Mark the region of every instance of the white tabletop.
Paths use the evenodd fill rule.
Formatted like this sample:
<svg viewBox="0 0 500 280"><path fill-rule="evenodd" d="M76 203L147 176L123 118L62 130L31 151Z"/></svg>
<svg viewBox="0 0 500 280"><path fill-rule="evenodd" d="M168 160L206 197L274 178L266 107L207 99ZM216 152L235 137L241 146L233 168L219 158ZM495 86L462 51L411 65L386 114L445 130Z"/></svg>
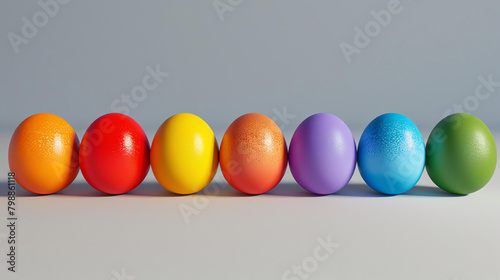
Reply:
<svg viewBox="0 0 500 280"><path fill-rule="evenodd" d="M104 195L93 189L85 182L80 174L74 183L58 194L42 196L32 195L18 186L17 209L17 273L9 273L5 261L0 266L1 279L237 279L424 279L429 280L500 279L500 177L497 172L486 188L464 197L446 193L435 186L425 172L416 187L404 194L395 196L380 195L365 185L357 170L349 185L336 194L324 196L312 195L296 184L288 170L282 183L267 194L251 196L241 194L225 183L219 170L214 181L208 188L208 193L180 196L168 192L154 180L151 171L143 184L128 194L113 196ZM2 180L5 184L8 168L6 160L9 135L1 135ZM6 223L7 209L6 187L2 187L0 195L0 218ZM7 229L0 227L0 251L5 259Z"/></svg>

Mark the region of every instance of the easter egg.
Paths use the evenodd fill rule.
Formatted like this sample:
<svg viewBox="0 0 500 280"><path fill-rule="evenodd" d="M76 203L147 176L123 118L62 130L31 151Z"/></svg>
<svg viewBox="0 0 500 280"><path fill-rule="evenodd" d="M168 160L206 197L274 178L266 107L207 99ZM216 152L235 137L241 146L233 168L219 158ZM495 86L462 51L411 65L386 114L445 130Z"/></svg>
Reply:
<svg viewBox="0 0 500 280"><path fill-rule="evenodd" d="M27 190L39 194L49 194L57 192L63 189L73 182L79 171L78 160L78 154L79 140L73 128L64 120L56 115L45 113L41 113L30 116L26 119L18 126L13 135L10 142L8 156L9 164L11 171L15 173L17 183Z"/></svg>
<svg viewBox="0 0 500 280"><path fill-rule="evenodd" d="M229 184L239 191L249 194L259 194L267 192L277 185L281 180L285 172L287 164L287 149L284 137L280 129L271 119L264 115L256 113L249 113L238 118L229 126L224 135L221 143L220 152L220 162L222 173Z"/></svg>
<svg viewBox="0 0 500 280"><path fill-rule="evenodd" d="M377 191L386 194L398 194L406 192L416 184L422 175L425 163L425 145L421 134L416 125L409 119L402 115L394 113L388 113L375 118L365 129L361 137L358 148L358 165L360 173L365 182L372 188Z"/></svg>
<svg viewBox="0 0 500 280"><path fill-rule="evenodd" d="M290 143L289 152L289 163L291 172L298 184L308 191L318 194L328 194L333 193L341 189L350 181L356 166L356 145L352 133L346 124L339 118L333 115L326 113L321 113L310 116L299 125L294 134Z"/></svg>
<svg viewBox="0 0 500 280"><path fill-rule="evenodd" d="M111 113L102 116L93 122L89 127L83 136L79 151L80 159L80 166L84 177L91 186L100 191L109 194L120 194L128 192L136 187L143 181L149 170L150 158L150 149L147 137L140 125L131 118L125 115L117 113Z"/></svg>
<svg viewBox="0 0 500 280"><path fill-rule="evenodd" d="M436 125L429 136L426 148L426 163L427 171L431 179L437 186L446 191L457 194L468 194L476 191L484 187L489 181L493 175L496 167L497 159L497 154L495 141L492 134L488 128L481 120L474 116L463 113L457 113L446 117Z"/></svg>
<svg viewBox="0 0 500 280"><path fill-rule="evenodd" d="M151 148L151 165L154 175L159 183L165 188L170 191L179 194L190 194L200 191L210 183L215 175L218 167L218 144L213 132L207 123L202 119L195 115L187 113L181 113L168 118L158 129L153 140Z"/></svg>

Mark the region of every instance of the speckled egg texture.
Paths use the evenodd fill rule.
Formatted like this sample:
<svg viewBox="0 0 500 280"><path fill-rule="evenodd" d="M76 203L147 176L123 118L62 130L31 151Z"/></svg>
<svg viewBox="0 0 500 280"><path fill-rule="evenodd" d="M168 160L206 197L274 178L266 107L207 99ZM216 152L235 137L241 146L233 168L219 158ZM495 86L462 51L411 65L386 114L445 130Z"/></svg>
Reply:
<svg viewBox="0 0 500 280"><path fill-rule="evenodd" d="M277 185L281 180L285 172L287 164L287 149L284 137L280 129L271 119L264 115L256 113L250 113L237 118L227 129L222 140L220 150L220 164L222 172L228 183L236 189L247 194L258 194L267 192Z"/></svg>
<svg viewBox="0 0 500 280"><path fill-rule="evenodd" d="M422 175L425 164L425 145L421 134L416 125L408 118L400 114L392 113L388 113L375 118L365 129L361 137L358 148L358 165L361 176L370 187L379 192L387 194L398 194L406 192L416 184Z"/></svg>

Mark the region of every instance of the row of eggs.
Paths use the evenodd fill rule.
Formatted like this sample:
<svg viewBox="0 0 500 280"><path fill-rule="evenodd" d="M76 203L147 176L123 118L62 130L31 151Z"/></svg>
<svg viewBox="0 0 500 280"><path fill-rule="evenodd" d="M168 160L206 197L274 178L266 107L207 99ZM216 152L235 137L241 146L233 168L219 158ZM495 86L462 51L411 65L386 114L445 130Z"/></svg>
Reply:
<svg viewBox="0 0 500 280"><path fill-rule="evenodd" d="M208 185L216 174L219 163L224 177L231 186L246 194L260 194L269 191L280 182L289 163L291 172L298 184L310 192L318 194L329 194L334 193L346 186L353 174L357 163L361 176L370 187L383 194L398 194L408 191L419 181L425 166L430 177L437 186L451 193L466 194L477 191L487 184L493 175L497 160L496 144L490 131L482 121L472 115L460 113L448 116L438 123L432 131L426 145L418 128L411 120L400 114L392 113L384 114L374 119L365 129L357 147L350 129L340 118L328 113L321 113L310 116L301 123L294 133L288 149L281 130L271 119L262 114L250 113L237 118L227 129L219 146L213 132L207 123L196 115L183 113L170 117L159 127L150 146L145 133L139 124L126 115L113 113L102 116L93 122L85 133L80 144L76 133L66 121L54 114L40 113L32 116L23 121L14 132L9 147L9 165L18 183L24 188L34 193L47 194L58 192L71 184L81 168L83 176L91 186L102 192L110 194L121 194L132 190L142 182L151 168L158 182L169 191L180 194L196 193Z"/></svg>

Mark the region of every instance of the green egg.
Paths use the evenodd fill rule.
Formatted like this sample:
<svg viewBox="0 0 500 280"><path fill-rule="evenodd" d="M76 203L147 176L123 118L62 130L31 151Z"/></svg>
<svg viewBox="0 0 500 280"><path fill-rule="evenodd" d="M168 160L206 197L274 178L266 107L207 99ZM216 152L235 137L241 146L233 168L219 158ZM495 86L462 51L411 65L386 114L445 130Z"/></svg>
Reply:
<svg viewBox="0 0 500 280"><path fill-rule="evenodd" d="M446 191L457 194L468 194L477 191L486 185L494 174L497 161L497 153L495 141L492 134L488 128L481 120L474 116L463 113L457 113L446 117L437 124L432 131L428 139L426 147L426 165L427 171L431 179L437 186Z"/></svg>

